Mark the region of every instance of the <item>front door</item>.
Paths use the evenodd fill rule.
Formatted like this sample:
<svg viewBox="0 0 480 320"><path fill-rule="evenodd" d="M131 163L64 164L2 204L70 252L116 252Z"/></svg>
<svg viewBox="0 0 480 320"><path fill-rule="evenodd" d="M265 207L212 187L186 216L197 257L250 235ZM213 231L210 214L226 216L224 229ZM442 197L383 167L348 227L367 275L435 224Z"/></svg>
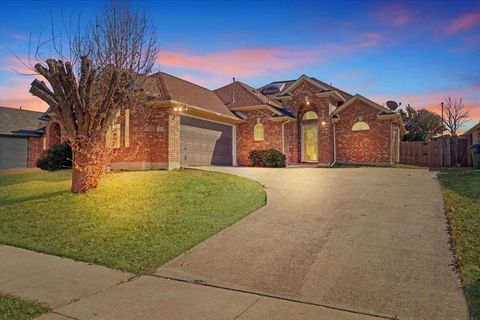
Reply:
<svg viewBox="0 0 480 320"><path fill-rule="evenodd" d="M302 131L303 144L302 145L302 156L304 162L318 162L318 125L304 125Z"/></svg>

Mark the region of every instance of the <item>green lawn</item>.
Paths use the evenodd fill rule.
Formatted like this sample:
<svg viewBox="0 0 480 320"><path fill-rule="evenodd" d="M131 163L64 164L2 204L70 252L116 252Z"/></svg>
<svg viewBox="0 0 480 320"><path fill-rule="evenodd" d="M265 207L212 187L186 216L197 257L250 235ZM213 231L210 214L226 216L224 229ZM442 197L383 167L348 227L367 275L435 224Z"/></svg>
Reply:
<svg viewBox="0 0 480 320"><path fill-rule="evenodd" d="M98 188L82 196L69 193L71 171L43 172L0 176L0 243L71 258L137 273L148 273L259 208L265 205L266 196L260 184L251 180L226 174L193 170L110 173L106 175Z"/></svg>
<svg viewBox="0 0 480 320"><path fill-rule="evenodd" d="M439 173L439 178L445 188L443 192L446 210L451 226L451 231L459 266L461 278L463 283L470 311L474 319L480 319L480 172L471 170L446 170Z"/></svg>
<svg viewBox="0 0 480 320"><path fill-rule="evenodd" d="M10 295L6 294L0 292L0 320L24 320L33 319L49 311L49 308L44 305L34 302L26 301Z"/></svg>

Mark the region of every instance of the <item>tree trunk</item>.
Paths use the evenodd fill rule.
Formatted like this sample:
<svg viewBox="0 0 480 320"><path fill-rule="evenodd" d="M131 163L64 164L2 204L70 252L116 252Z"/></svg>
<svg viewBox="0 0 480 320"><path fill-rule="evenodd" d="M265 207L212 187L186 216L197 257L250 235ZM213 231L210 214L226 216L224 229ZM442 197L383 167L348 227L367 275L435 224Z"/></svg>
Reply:
<svg viewBox="0 0 480 320"><path fill-rule="evenodd" d="M101 176L105 170L107 162L107 156L105 148L100 148L94 143L89 143L87 144L83 143L81 144L72 144L73 159L72 180L71 189L72 193L85 193L92 188L96 188L99 182Z"/></svg>

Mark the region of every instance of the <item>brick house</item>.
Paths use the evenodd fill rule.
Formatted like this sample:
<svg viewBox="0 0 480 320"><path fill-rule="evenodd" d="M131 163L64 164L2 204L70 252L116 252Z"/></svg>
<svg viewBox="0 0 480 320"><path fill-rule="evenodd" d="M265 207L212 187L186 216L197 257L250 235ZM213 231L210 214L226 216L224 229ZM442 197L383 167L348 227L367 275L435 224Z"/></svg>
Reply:
<svg viewBox="0 0 480 320"><path fill-rule="evenodd" d="M399 115L360 95L352 95L314 78L303 75L296 80L272 82L256 90L243 83L236 81L215 91L229 109L237 114L244 122L238 125L237 144L237 162L241 165L249 165L248 156L250 150L273 148L281 151L286 155L288 164L311 163L322 165L330 165L336 162L365 164L388 165L398 161L400 135L405 133Z"/></svg>
<svg viewBox="0 0 480 320"><path fill-rule="evenodd" d="M305 163L328 165L335 163L347 163L389 165L398 161L400 135L405 133L399 115L358 94L353 95L314 78L303 75L295 80L273 82L257 89L235 80L231 83L214 91L162 72L147 77L142 89L148 98L147 107L120 111L106 136L106 144L115 151L110 166L114 170L170 169L188 165L249 165L248 154L253 149L276 149L285 154L289 165ZM48 146L55 139L61 140L61 125L54 121L48 121L44 131Z"/></svg>
<svg viewBox="0 0 480 320"><path fill-rule="evenodd" d="M4 169L20 167L35 167L37 157L47 148L46 139L44 137L44 131L45 123L42 119L43 112L38 112L14 108L0 107L0 169Z"/></svg>

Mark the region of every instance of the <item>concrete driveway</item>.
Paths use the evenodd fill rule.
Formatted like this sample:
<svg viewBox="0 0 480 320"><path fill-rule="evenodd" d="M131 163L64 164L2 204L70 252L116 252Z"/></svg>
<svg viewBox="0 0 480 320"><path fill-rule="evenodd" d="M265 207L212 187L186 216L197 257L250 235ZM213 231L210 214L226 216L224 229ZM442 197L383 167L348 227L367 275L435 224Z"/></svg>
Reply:
<svg viewBox="0 0 480 320"><path fill-rule="evenodd" d="M372 315L404 319L467 319L467 308L458 277L452 270L446 222L442 207L442 194L434 173L423 170L380 168L346 168L338 169L300 168L278 169L244 168L205 168L239 175L258 180L265 186L268 197L268 205L157 270L156 275L280 297Z"/></svg>

